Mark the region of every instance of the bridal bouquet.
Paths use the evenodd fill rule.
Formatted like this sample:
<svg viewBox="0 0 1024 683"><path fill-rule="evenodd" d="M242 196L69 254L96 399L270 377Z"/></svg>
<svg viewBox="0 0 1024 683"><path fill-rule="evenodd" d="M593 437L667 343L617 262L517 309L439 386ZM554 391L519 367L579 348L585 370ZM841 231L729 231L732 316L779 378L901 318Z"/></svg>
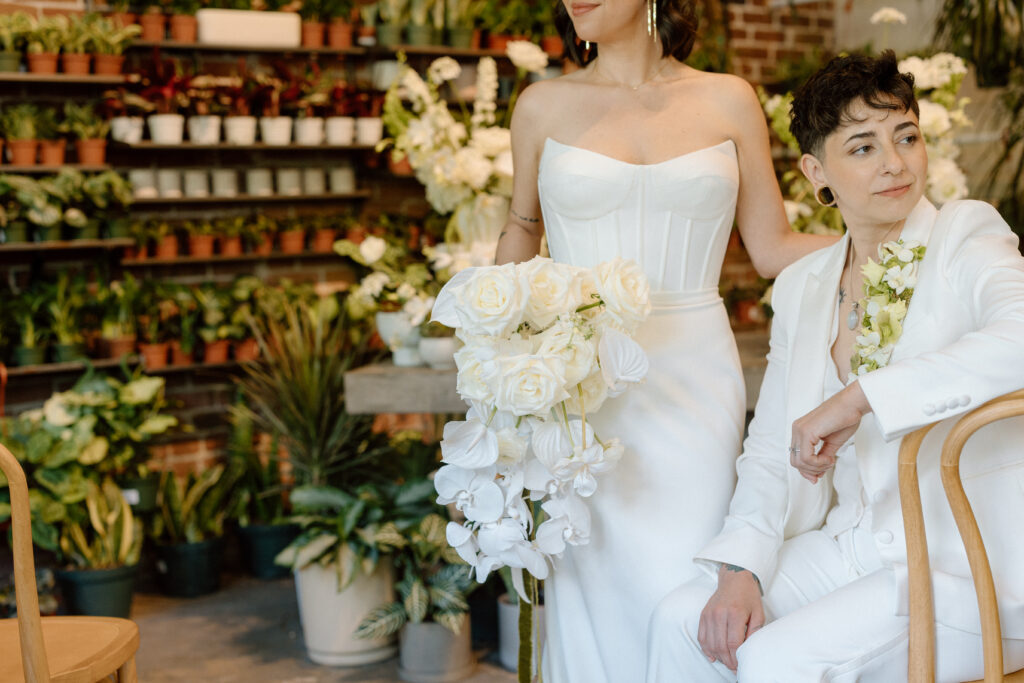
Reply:
<svg viewBox="0 0 1024 683"><path fill-rule="evenodd" d="M589 542L590 516L585 501L598 491L598 476L614 468L624 450L618 439L595 431L586 416L646 377L649 365L644 352L631 336L650 311L648 279L635 262L618 259L590 268L579 268L539 257L525 263L469 268L456 274L438 294L432 319L455 329L464 346L456 353L459 393L470 405L466 420L447 423L441 444L443 463L434 480L441 504L453 503L467 517L464 524L449 522L446 539L475 570L477 580L482 583L493 569L510 566L516 590L529 603L522 570L538 580L547 577L552 556L557 556L569 545L583 545Z"/></svg>

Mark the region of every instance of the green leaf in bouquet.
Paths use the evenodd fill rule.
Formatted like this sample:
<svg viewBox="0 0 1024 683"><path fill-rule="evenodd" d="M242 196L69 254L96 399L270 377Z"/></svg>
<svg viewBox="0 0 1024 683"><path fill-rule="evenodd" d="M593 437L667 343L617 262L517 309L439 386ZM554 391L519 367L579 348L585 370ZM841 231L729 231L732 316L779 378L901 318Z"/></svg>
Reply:
<svg viewBox="0 0 1024 683"><path fill-rule="evenodd" d="M407 620L405 609L401 603L395 602L379 606L370 611L360 624L354 634L356 638L372 640L384 639L398 632L405 624Z"/></svg>

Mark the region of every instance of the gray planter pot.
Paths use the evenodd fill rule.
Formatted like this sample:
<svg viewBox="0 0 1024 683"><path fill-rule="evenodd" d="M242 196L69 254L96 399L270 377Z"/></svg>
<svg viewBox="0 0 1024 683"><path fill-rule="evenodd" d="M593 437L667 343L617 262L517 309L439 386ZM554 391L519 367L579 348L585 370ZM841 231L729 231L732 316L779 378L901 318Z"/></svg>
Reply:
<svg viewBox="0 0 1024 683"><path fill-rule="evenodd" d="M456 635L439 624L430 622L405 625L400 632L399 661L399 678L410 683L447 683L461 680L472 674L476 667L471 647L469 618L466 614L460 633Z"/></svg>

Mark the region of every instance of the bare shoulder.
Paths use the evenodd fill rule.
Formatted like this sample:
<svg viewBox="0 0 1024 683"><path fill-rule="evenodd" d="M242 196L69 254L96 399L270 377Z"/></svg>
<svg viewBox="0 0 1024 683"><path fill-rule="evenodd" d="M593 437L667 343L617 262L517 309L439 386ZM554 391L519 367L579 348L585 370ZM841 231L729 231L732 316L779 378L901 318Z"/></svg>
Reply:
<svg viewBox="0 0 1024 683"><path fill-rule="evenodd" d="M695 71L694 84L697 88L709 96L708 100L718 108L735 113L741 112L746 113L752 110L760 113L760 104L756 93L750 83L741 77L732 74L714 73Z"/></svg>
<svg viewBox="0 0 1024 683"><path fill-rule="evenodd" d="M526 129L543 135L548 133L551 123L559 118L571 105L582 84L571 74L554 78L538 81L527 86L520 94L516 101L512 125L513 129L522 130Z"/></svg>

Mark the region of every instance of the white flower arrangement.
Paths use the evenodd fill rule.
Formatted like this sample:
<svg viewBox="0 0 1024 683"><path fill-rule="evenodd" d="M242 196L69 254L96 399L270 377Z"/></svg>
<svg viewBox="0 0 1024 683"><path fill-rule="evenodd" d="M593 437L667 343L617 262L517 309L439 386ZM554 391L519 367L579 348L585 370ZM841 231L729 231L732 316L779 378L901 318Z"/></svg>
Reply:
<svg viewBox="0 0 1024 683"><path fill-rule="evenodd" d="M850 380L885 366L889 363L896 344L902 335L903 325L916 284L919 265L927 248L914 240L906 243L902 239L878 245L879 261L869 259L862 269L865 296L857 302L863 313L859 333L856 338L851 364Z"/></svg>
<svg viewBox="0 0 1024 683"><path fill-rule="evenodd" d="M432 319L454 329L464 345L456 354L459 393L470 405L466 420L447 423L441 444L443 465L434 478L440 504L454 504L466 517L465 523L449 522L446 537L483 583L490 572L505 565L513 569L513 581L520 595L529 602L522 571L539 580L548 576L552 560L570 546L589 542L590 515L584 499L596 494L599 476L613 469L624 451L617 439L597 434L587 419L607 399L644 380L648 369L647 356L631 336L650 312L649 283L636 263L617 259L588 270L537 257L526 263L463 269L439 292Z"/></svg>
<svg viewBox="0 0 1024 683"><path fill-rule="evenodd" d="M870 23L874 25L883 24L892 24L896 23L903 24L907 24L907 18L905 14L895 8L889 7L883 7L875 12L870 19Z"/></svg>

